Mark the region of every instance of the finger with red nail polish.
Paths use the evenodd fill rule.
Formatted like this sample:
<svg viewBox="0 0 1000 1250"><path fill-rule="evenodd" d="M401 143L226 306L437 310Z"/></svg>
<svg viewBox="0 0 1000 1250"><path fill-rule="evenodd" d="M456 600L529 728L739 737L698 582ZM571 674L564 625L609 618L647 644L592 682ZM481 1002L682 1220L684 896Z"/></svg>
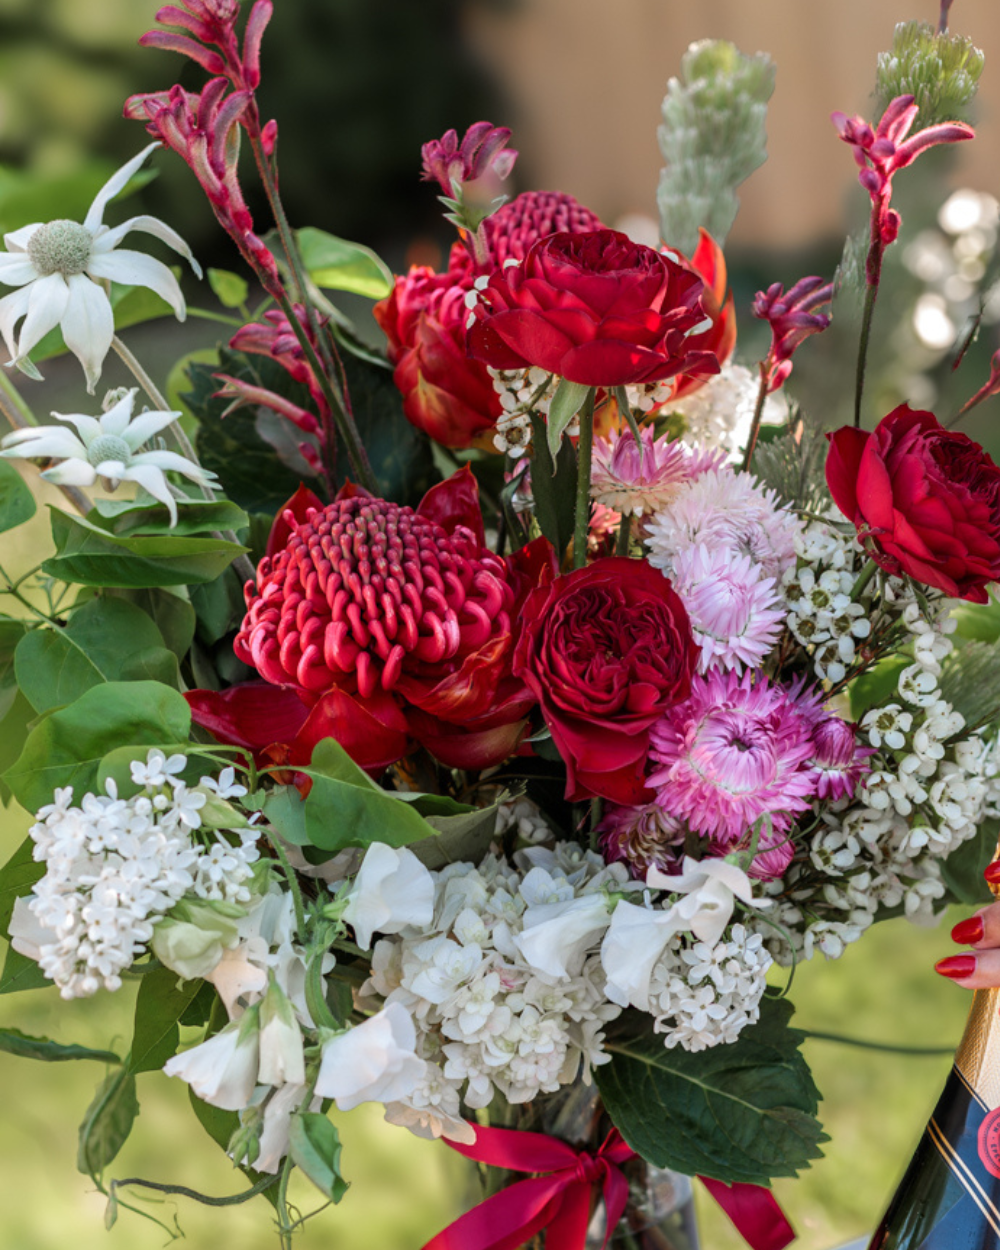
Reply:
<svg viewBox="0 0 1000 1250"><path fill-rule="evenodd" d="M935 966L935 971L964 988L976 990L1000 986L1000 949L981 949L976 953L967 953L952 955L940 960Z"/></svg>

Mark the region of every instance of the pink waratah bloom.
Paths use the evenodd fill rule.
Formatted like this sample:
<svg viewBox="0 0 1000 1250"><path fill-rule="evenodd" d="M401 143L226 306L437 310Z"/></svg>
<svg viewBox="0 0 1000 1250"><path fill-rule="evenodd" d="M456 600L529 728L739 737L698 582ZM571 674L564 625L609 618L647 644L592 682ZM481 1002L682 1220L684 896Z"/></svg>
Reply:
<svg viewBox="0 0 1000 1250"><path fill-rule="evenodd" d="M673 585L688 612L693 633L700 650L699 671L704 672L713 667L728 669L758 666L777 641L786 613L774 579L765 575L762 565L754 563L748 555L740 555L728 550L700 544L681 550L674 563Z"/></svg>
<svg viewBox="0 0 1000 1250"><path fill-rule="evenodd" d="M685 834L683 827L656 803L634 806L624 806L608 802L605 806L603 817L598 827L600 851L607 863L622 862L627 864L633 877L644 880L650 868L654 866L667 873L679 871L684 846Z"/></svg>
<svg viewBox="0 0 1000 1250"><path fill-rule="evenodd" d="M693 679L690 699L668 711L651 729L650 759L654 768L647 780L666 814L708 838L712 853L723 855L751 844L753 826L759 822L758 855L750 869L751 876L781 876L795 849L787 835L797 815L808 808L817 791L809 761L814 751L809 717L798 705L794 692L748 670L743 675L714 669ZM773 851L763 863L760 856Z"/></svg>
<svg viewBox="0 0 1000 1250"><path fill-rule="evenodd" d="M780 505L774 492L760 485L748 473L737 473L727 465L700 474L683 487L667 506L657 511L644 525L650 564L670 574L680 553L687 548L703 543L712 549L725 549L736 555L746 555L763 569L765 576L777 579L795 562L795 537L801 524L793 512Z"/></svg>
<svg viewBox="0 0 1000 1250"><path fill-rule="evenodd" d="M761 364L761 374L766 378L768 393L779 389L792 371L792 356L805 339L826 329L830 323L830 316L815 310L831 302L833 295L833 285L818 277L802 278L786 292L780 283L774 283L765 290L757 292L752 305L752 316L770 323L772 342L767 356Z"/></svg>
<svg viewBox="0 0 1000 1250"><path fill-rule="evenodd" d="M591 481L591 496L599 503L618 512L641 516L665 507L678 493L681 487L700 473L719 466L727 458L722 450L694 455L685 445L666 436L656 438L654 429L648 425L640 431L641 443L637 443L632 431L613 432L606 438L598 438L594 441Z"/></svg>
<svg viewBox="0 0 1000 1250"><path fill-rule="evenodd" d="M859 182L869 193L872 205L871 226L871 245L867 264L869 285L878 286L882 251L897 238L901 218L898 213L889 207L892 193L892 180L896 172L912 163L922 152L937 144L963 141L974 137L974 129L961 122L942 123L925 128L906 138L920 111L912 95L903 95L892 100L875 128L858 116L851 118L840 112L833 112L831 119L842 140L851 145L855 161L860 167Z"/></svg>
<svg viewBox="0 0 1000 1250"><path fill-rule="evenodd" d="M507 127L495 127L485 120L471 125L460 142L454 129L448 130L441 138L422 145L423 180L437 181L446 196L455 196L463 184L474 182L490 173L498 181L504 181L510 174L518 155L517 151L505 147L512 134Z"/></svg>

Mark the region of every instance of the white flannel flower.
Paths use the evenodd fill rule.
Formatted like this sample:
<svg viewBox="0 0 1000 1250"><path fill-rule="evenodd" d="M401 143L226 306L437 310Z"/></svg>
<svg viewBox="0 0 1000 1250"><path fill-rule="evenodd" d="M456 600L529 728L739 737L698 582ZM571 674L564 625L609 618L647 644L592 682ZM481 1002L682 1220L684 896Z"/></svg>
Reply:
<svg viewBox="0 0 1000 1250"><path fill-rule="evenodd" d="M168 508L172 526L176 524L177 512L174 494L165 476L165 471L177 472L199 485L208 486L216 479L214 474L175 452L164 450L139 451L153 436L180 417L180 411L145 411L133 417L136 391L129 389L107 412L97 418L82 414L65 414L54 412L50 415L76 426L76 433L62 426L49 425L25 428L8 434L0 443L0 457L59 459L61 463L43 472L41 476L56 485L92 486L100 476L114 490L121 481L135 482Z"/></svg>
<svg viewBox="0 0 1000 1250"><path fill-rule="evenodd" d="M186 317L185 301L176 280L167 265L143 253L116 247L128 232L139 231L155 236L188 260L198 278L202 272L183 239L159 219L146 215L135 216L112 228L103 223L104 208L121 192L158 143L152 143L118 170L98 192L82 223L65 220L29 224L3 236L8 252L0 254L0 283L19 288L0 300L0 329L14 365L34 378L42 377L27 355L49 331L59 326L68 349L78 358L85 372L88 392L93 394L114 335L114 316L104 283L112 281L127 286L145 286L166 300L180 321ZM19 338L15 339L15 326L23 318Z"/></svg>

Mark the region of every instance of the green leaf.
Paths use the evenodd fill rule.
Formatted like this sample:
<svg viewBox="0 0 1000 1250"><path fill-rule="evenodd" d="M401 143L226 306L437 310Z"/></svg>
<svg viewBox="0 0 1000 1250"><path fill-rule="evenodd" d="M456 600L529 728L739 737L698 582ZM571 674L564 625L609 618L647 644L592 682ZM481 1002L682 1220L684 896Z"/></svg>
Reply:
<svg viewBox="0 0 1000 1250"><path fill-rule="evenodd" d="M565 430L583 406L591 388L584 384L573 382L561 377L552 398L547 418L547 439L550 455L554 459L558 452Z"/></svg>
<svg viewBox="0 0 1000 1250"><path fill-rule="evenodd" d="M884 702L896 693L900 674L913 662L908 657L895 655L883 659L873 668L852 681L849 688L851 715L854 720L859 721L869 709Z"/></svg>
<svg viewBox="0 0 1000 1250"><path fill-rule="evenodd" d="M263 803L262 810L264 817L284 840L296 846L309 846L309 838L306 827L305 804L295 786L281 786L268 793Z"/></svg>
<svg viewBox="0 0 1000 1250"><path fill-rule="evenodd" d="M196 618L192 605L186 598L165 588L131 589L114 588L107 591L105 598L120 598L138 607L149 616L157 627L167 648L181 661L186 655L194 637Z"/></svg>
<svg viewBox="0 0 1000 1250"><path fill-rule="evenodd" d="M8 460L0 459L0 532L11 530L29 519L35 514L37 506L34 497L18 471Z"/></svg>
<svg viewBox="0 0 1000 1250"><path fill-rule="evenodd" d="M34 1037L12 1028L0 1029L0 1051L23 1057L49 1062L59 1062L84 1059L88 1059L110 1064L118 1064L122 1061L114 1052L92 1049L76 1044L61 1044L44 1037Z"/></svg>
<svg viewBox="0 0 1000 1250"><path fill-rule="evenodd" d="M951 704L965 719L967 730L987 725L1000 717L1000 654L996 646L983 642L969 642L947 657L943 664L940 685L941 697Z"/></svg>
<svg viewBox="0 0 1000 1250"><path fill-rule="evenodd" d="M204 643L213 644L222 638L239 624L246 610L245 602L239 580L228 570L212 582L191 588L190 597L192 606L196 614L198 638Z"/></svg>
<svg viewBox="0 0 1000 1250"><path fill-rule="evenodd" d="M45 864L34 859L33 854L35 843L30 836L25 839L0 871L0 933L7 935L15 900L30 894L33 886L45 873Z"/></svg>
<svg viewBox="0 0 1000 1250"><path fill-rule="evenodd" d="M342 1148L337 1130L326 1116L318 1113L298 1112L291 1116L289 1131L289 1149L292 1160L326 1197L338 1204L350 1187L340 1174L340 1157Z"/></svg>
<svg viewBox="0 0 1000 1250"><path fill-rule="evenodd" d="M1000 821L994 818L987 818L980 823L974 837L964 842L940 863L942 877L950 892L958 902L976 906L992 901L992 894L983 877L984 869L995 859L1000 831Z"/></svg>
<svg viewBox="0 0 1000 1250"><path fill-rule="evenodd" d="M564 439L554 460L550 454L544 420L536 414L532 414L533 443L532 488L536 516L543 535L549 539L560 559L573 535L577 481L577 458L575 448L570 440Z"/></svg>
<svg viewBox="0 0 1000 1250"><path fill-rule="evenodd" d="M175 526L171 527L169 513L165 505L147 500L140 501L98 500L87 519L89 523L114 536L163 535L173 537L184 537L226 529L237 530L250 524L248 516L238 505L223 499L211 501L199 499L177 500L178 519Z"/></svg>
<svg viewBox="0 0 1000 1250"><path fill-rule="evenodd" d="M1000 601L991 591L988 604L979 604L961 601L951 613L951 618L957 622L956 633L959 638L987 643L995 643L1000 641Z"/></svg>
<svg viewBox="0 0 1000 1250"><path fill-rule="evenodd" d="M139 1111L134 1075L124 1065L106 1078L100 1085L80 1127L77 1166L80 1172L95 1179L99 1178L104 1169L117 1155L128 1137Z"/></svg>
<svg viewBox="0 0 1000 1250"><path fill-rule="evenodd" d="M72 517L53 507L51 511L51 526L57 554L42 565L43 571L62 581L85 585L127 588L144 588L206 582L215 579L245 548L240 545L214 538L161 535L124 537L112 535L85 519Z"/></svg>
<svg viewBox="0 0 1000 1250"><path fill-rule="evenodd" d="M242 276L228 271L212 268L208 268L207 273L208 282L213 292L224 307L237 309L245 305L249 294L249 284Z"/></svg>
<svg viewBox="0 0 1000 1250"><path fill-rule="evenodd" d="M7 713L0 722L0 800L6 806L13 797L12 792L4 779L5 771L16 762L22 752L29 729L37 715L23 694L18 690Z"/></svg>
<svg viewBox="0 0 1000 1250"><path fill-rule="evenodd" d="M78 798L94 786L103 757L121 745L135 746L137 758L143 754L142 747L188 740L190 729L190 708L180 693L158 683L140 681L102 684L89 690L72 704L46 716L29 733L18 761L4 775L4 779L23 807L31 813L52 799L55 788L72 784Z"/></svg>
<svg viewBox="0 0 1000 1250"><path fill-rule="evenodd" d="M394 283L392 272L376 253L362 245L345 240L318 229L306 227L296 233L303 264L313 282L319 287L349 291L376 300L389 295L393 289Z"/></svg>
<svg viewBox="0 0 1000 1250"><path fill-rule="evenodd" d="M168 656L176 669L174 657L164 650L162 636L154 623L141 609L121 600L95 597L76 610L65 627L35 629L26 634L17 646L14 661L18 684L37 712L72 703L87 690L105 682L132 678L127 672L133 660L153 649Z"/></svg>
<svg viewBox="0 0 1000 1250"><path fill-rule="evenodd" d="M315 748L309 768L298 769L312 778L313 785L304 803L306 836L310 845L335 853L347 847L366 847L375 840L399 847L434 835L434 830L412 807L376 785L333 739L324 739Z"/></svg>
<svg viewBox="0 0 1000 1250"><path fill-rule="evenodd" d="M240 1123L239 1113L221 1109L198 1098L189 1086L188 1092L191 1105L197 1118L207 1133L222 1149L226 1150L233 1135Z"/></svg>
<svg viewBox="0 0 1000 1250"><path fill-rule="evenodd" d="M14 668L14 654L17 646L27 631L26 622L9 618L0 618L0 722L7 715L14 703L18 689Z"/></svg>
<svg viewBox="0 0 1000 1250"><path fill-rule="evenodd" d="M667 1050L647 1019L628 1012L607 1042L614 1058L594 1073L607 1111L627 1142L648 1162L690 1174L702 1174L728 1183L741 1182L767 1185L774 1177L793 1176L821 1154L819 1143L826 1139L815 1116L819 1096L808 1068L798 1049L804 1034L787 1026L793 1010L787 999L763 999L760 1022L744 1030L737 1042L694 1053L678 1048ZM638 1025L642 1032L629 1035Z"/></svg>
<svg viewBox="0 0 1000 1250"><path fill-rule="evenodd" d="M134 1031L128 1067L133 1074L160 1069L176 1053L179 1043L179 1022L204 985L197 979L179 983L178 974L165 967L158 967L142 976L136 1000Z"/></svg>
<svg viewBox="0 0 1000 1250"><path fill-rule="evenodd" d="M5 994L49 987L54 983L44 975L37 962L23 955L10 946L7 951L2 974L0 978L0 994Z"/></svg>
<svg viewBox="0 0 1000 1250"><path fill-rule="evenodd" d="M474 809L467 814L450 816L428 816L427 821L437 832L437 836L410 844L409 848L429 870L439 870L451 863L465 861L480 862L495 839L496 819L498 803L483 809Z"/></svg>

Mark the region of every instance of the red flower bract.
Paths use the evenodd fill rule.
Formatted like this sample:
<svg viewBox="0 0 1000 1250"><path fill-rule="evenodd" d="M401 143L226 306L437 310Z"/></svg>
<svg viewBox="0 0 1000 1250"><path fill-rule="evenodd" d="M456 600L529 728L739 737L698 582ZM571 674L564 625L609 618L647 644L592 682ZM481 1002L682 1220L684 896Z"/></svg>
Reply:
<svg viewBox="0 0 1000 1250"><path fill-rule="evenodd" d="M567 767L567 798L573 801L595 795L634 805L652 797L643 782L650 728L666 709L688 697L697 656L687 613L667 578L643 561L612 556L532 591L525 601L512 669L538 699L546 723Z"/></svg>
<svg viewBox="0 0 1000 1250"><path fill-rule="evenodd" d="M836 505L856 526L873 559L889 574L905 574L950 596L987 603L986 584L1000 577L1000 470L980 446L963 434L943 429L933 414L902 405L886 416L872 433L848 426L831 434L826 467L827 482Z"/></svg>
<svg viewBox="0 0 1000 1250"><path fill-rule="evenodd" d="M706 318L700 299L705 285L691 269L610 229L575 234L559 233L534 243L522 263L494 273L476 308L476 321L467 334L470 355L498 369L514 369L534 365L579 384L604 387L662 380L683 372L690 375L718 373L718 361L712 352L692 350L686 335Z"/></svg>

